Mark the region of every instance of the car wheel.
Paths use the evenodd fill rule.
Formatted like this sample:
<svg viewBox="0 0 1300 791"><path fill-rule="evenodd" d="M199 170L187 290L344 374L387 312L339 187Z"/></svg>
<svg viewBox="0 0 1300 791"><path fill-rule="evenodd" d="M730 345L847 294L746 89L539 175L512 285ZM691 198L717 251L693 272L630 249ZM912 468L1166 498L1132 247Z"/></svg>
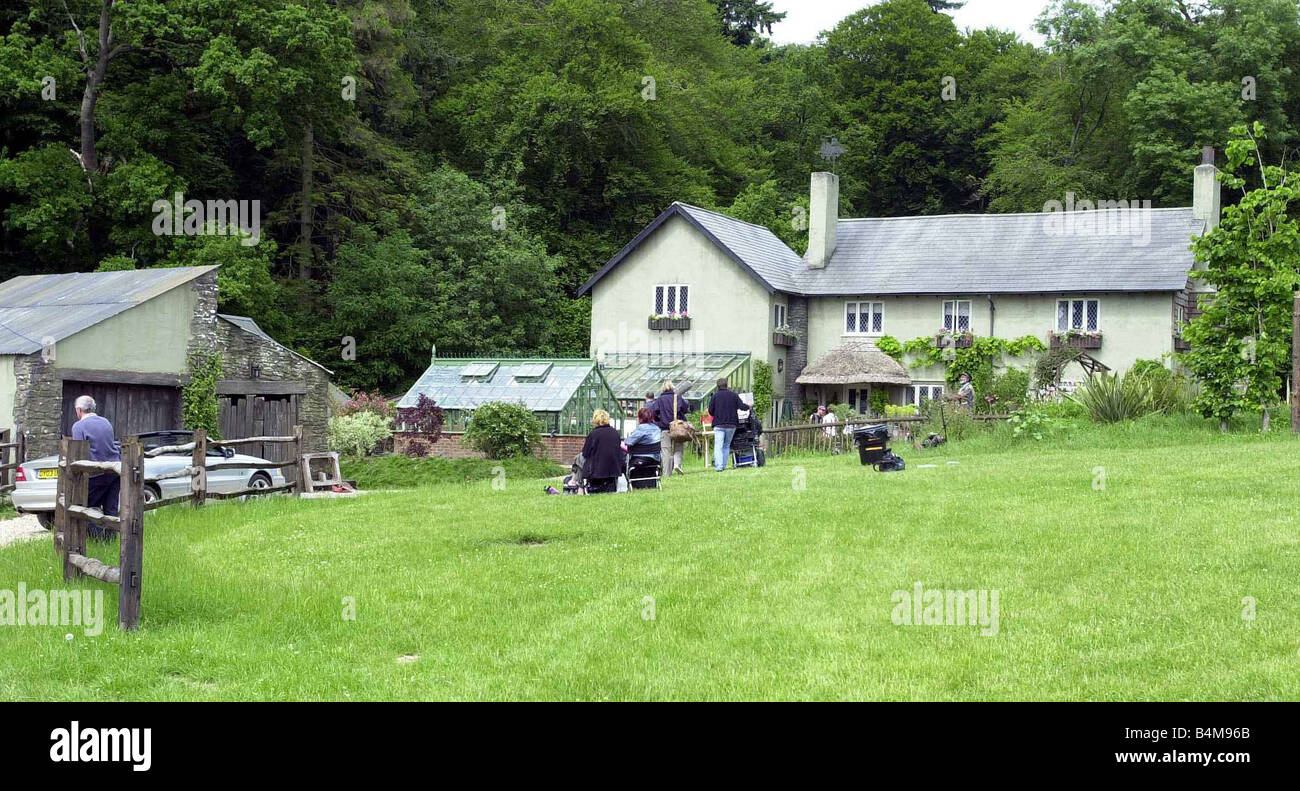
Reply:
<svg viewBox="0 0 1300 791"><path fill-rule="evenodd" d="M148 504L156 502L162 499L160 490L153 484L145 484L143 495L143 500L145 504Z"/></svg>
<svg viewBox="0 0 1300 791"><path fill-rule="evenodd" d="M258 472L251 477L247 488L258 490L269 489L272 485L272 481L269 475L264 472ZM250 494L249 497L255 497L255 494Z"/></svg>
<svg viewBox="0 0 1300 791"><path fill-rule="evenodd" d="M53 529L54 519L54 512L34 512L34 514L40 527L49 530Z"/></svg>

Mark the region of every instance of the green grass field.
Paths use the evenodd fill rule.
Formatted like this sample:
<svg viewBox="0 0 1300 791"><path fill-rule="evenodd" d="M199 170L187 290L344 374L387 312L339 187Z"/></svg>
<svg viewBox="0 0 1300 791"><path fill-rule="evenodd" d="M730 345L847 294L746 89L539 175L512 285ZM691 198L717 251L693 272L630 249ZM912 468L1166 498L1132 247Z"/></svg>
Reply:
<svg viewBox="0 0 1300 791"><path fill-rule="evenodd" d="M147 516L143 629L126 635L116 628L116 589L105 585L109 623L99 638L61 627L0 627L0 700L630 699L1293 700L1300 698L1300 540L1297 529L1300 443L1280 434L1221 436L1194 421L1153 421L1085 431L1052 446L1011 443L1002 432L932 451L906 451L907 472L884 475L860 467L855 456L774 459L766 469L712 474L690 459L691 474L656 492L585 498L544 496L540 480L510 477L503 491L484 480L330 501L272 501L163 509ZM926 589L991 590L999 593L999 629L992 637L971 626L895 626L891 595L920 581ZM0 588L63 586L48 541L0 548ZM345 596L355 601L355 621L343 618ZM1244 596L1255 600L1253 620L1243 618ZM115 543L95 550L104 559L116 558Z"/></svg>

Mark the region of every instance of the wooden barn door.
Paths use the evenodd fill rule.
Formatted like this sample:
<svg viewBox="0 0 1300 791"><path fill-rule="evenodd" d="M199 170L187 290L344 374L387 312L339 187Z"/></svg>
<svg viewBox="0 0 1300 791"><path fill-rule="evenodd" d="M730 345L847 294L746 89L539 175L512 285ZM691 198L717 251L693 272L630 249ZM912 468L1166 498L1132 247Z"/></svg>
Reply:
<svg viewBox="0 0 1300 791"><path fill-rule="evenodd" d="M297 423L299 395L294 394L280 395L221 395L220 400L220 427L223 438L234 439L262 436L292 436ZM268 459L272 461L285 461L288 445L261 443L237 447L238 452Z"/></svg>
<svg viewBox="0 0 1300 791"><path fill-rule="evenodd" d="M63 435L70 436L72 427L76 421L75 400L82 395L89 395L96 401L98 414L110 422L118 439L150 431L173 430L181 428L180 389L176 387L65 380L63 384L61 428Z"/></svg>

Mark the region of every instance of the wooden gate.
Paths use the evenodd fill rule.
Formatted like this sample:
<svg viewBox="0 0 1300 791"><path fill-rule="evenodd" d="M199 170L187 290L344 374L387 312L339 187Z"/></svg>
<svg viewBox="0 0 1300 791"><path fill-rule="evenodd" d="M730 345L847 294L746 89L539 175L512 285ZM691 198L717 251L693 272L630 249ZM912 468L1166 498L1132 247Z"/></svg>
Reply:
<svg viewBox="0 0 1300 791"><path fill-rule="evenodd" d="M223 437L255 437L292 435L298 422L299 394L232 395L220 396L220 429ZM276 444L253 444L239 448L240 452L274 461L287 461L266 455L281 453L283 449Z"/></svg>
<svg viewBox="0 0 1300 791"><path fill-rule="evenodd" d="M61 436L71 436L72 425L76 422L75 399L82 395L89 395L97 402L97 413L111 423L118 438L138 435L146 432L181 429L180 388L168 386L64 380L63 385Z"/></svg>

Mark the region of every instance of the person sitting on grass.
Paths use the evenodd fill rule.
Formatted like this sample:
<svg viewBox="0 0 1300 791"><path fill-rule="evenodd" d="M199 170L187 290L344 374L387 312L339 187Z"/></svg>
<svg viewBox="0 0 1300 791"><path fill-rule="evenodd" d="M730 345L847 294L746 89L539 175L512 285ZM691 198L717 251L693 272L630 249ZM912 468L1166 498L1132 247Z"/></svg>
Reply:
<svg viewBox="0 0 1300 791"><path fill-rule="evenodd" d="M654 412L649 408L642 407L637 414L638 423L637 428L624 440L623 447L626 452L634 456L651 456L657 460L661 460L661 430L655 422Z"/></svg>
<svg viewBox="0 0 1300 791"><path fill-rule="evenodd" d="M609 413L601 408L594 411L592 420L594 427L585 440L582 452L584 459L583 474L589 494L608 493L617 492L618 477L624 473L625 456L619 431L611 426Z"/></svg>

